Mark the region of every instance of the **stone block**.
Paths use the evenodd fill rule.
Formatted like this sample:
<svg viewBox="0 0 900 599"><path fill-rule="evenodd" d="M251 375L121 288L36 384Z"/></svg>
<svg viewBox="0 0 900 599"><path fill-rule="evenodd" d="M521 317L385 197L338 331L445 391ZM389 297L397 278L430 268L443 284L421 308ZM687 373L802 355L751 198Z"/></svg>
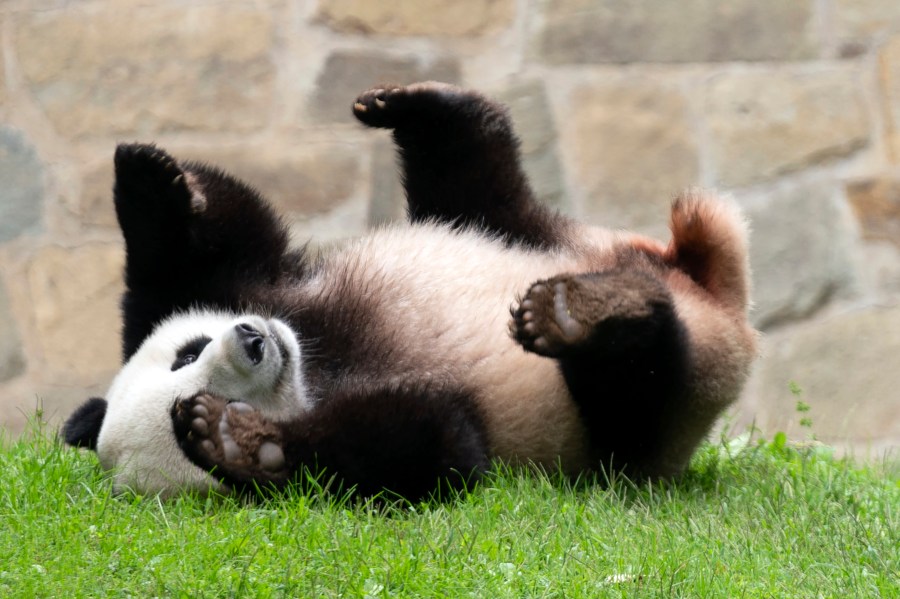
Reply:
<svg viewBox="0 0 900 599"><path fill-rule="evenodd" d="M362 178L361 158L355 145L331 142L307 143L295 139L281 143L274 141L262 145L197 148L181 148L174 146L168 149L181 160L195 159L212 164L241 179L259 191L281 213L291 213L304 216L325 213L346 202L356 191Z"/></svg>
<svg viewBox="0 0 900 599"><path fill-rule="evenodd" d="M406 202L405 193L400 178L399 160L394 143L390 138L380 136L373 145L371 181L371 198L368 212L367 223L371 227L393 222L403 222L406 217Z"/></svg>
<svg viewBox="0 0 900 599"><path fill-rule="evenodd" d="M351 51L338 51L329 55L317 79L315 93L311 99L310 113L320 121L354 123L351 107L358 95L368 87L386 83L397 84L407 84L431 79L456 84L460 78L459 64L454 60L443 58L429 63L414 57L398 57Z"/></svg>
<svg viewBox="0 0 900 599"><path fill-rule="evenodd" d="M860 227L861 233L864 239L887 241L900 248L900 179L881 178L877 179L851 182L847 186L847 195Z"/></svg>
<svg viewBox="0 0 900 599"><path fill-rule="evenodd" d="M648 79L628 78L621 80L586 85L576 89L571 96L566 118L560 125L569 165L577 187L586 193L584 213L594 221L608 226L636 228L657 234L665 234L671 200L678 192L697 183L699 174L697 142L690 126L686 99L680 90Z"/></svg>
<svg viewBox="0 0 900 599"><path fill-rule="evenodd" d="M5 286L0 281L0 382L7 381L23 373L26 366L26 359L10 305Z"/></svg>
<svg viewBox="0 0 900 599"><path fill-rule="evenodd" d="M46 246L38 251L27 267L27 283L37 341L44 368L50 373L62 373L78 378L87 378L96 373L106 373L120 363L121 350L120 335L121 321L118 304L123 289L122 274L124 252L120 246L112 244L90 243L70 249L56 246Z"/></svg>
<svg viewBox="0 0 900 599"><path fill-rule="evenodd" d="M447 36L451 37L478 36L504 29L511 25L517 4L514 0L457 0L453 2L442 0L395 0L391 2L374 2L370 0L320 0L316 18L338 32L402 36Z"/></svg>
<svg viewBox="0 0 900 599"><path fill-rule="evenodd" d="M753 287L754 309L751 317L756 326L762 328L807 316L835 296L849 293L857 283L855 246L856 242L852 217L840 189L829 181L807 181L781 187L753 201L739 197L751 226L750 254L753 273Z"/></svg>
<svg viewBox="0 0 900 599"><path fill-rule="evenodd" d="M113 185L114 181L113 154L110 150L108 158L88 163L83 171L79 212L80 220L85 224L109 228L114 228L118 227L113 201Z"/></svg>
<svg viewBox="0 0 900 599"><path fill-rule="evenodd" d="M93 135L149 135L162 132L191 130L214 131L222 130L249 131L267 124L273 93L275 70L271 58L275 37L272 10L249 3L225 3L155 6L136 3L97 11L73 6L64 10L27 12L15 17L15 49L26 85L57 130L66 137Z"/></svg>
<svg viewBox="0 0 900 599"><path fill-rule="evenodd" d="M864 51L865 47L870 44L875 37L887 31L900 28L900 4L894 0L834 0L834 11L833 20L836 38L839 44L838 53L845 56L852 56Z"/></svg>
<svg viewBox="0 0 900 599"><path fill-rule="evenodd" d="M881 87L884 93L885 119L885 125L889 158L895 164L900 165L900 34L891 39L882 50L880 57L880 69Z"/></svg>
<svg viewBox="0 0 900 599"><path fill-rule="evenodd" d="M42 225L42 213L44 201L44 168L33 147L22 132L6 126L0 126L0 202L0 243L22 235L39 231Z"/></svg>
<svg viewBox="0 0 900 599"><path fill-rule="evenodd" d="M693 62L787 60L815 58L816 54L813 17L813 2L809 0L784 1L780 0L685 0L678 2L660 2L656 0L542 0L543 24L535 31L532 45L538 59L551 64L572 63Z"/></svg>
<svg viewBox="0 0 900 599"><path fill-rule="evenodd" d="M562 208L567 207L567 196L564 189L562 170L557 150L557 131L544 86L540 81L534 80L518 81L509 86L498 95L498 100L507 105L517 133L520 139L523 166L539 201L546 204Z"/></svg>
<svg viewBox="0 0 900 599"><path fill-rule="evenodd" d="M830 317L764 338L762 358L748 390L751 394L744 411L752 412L758 426L769 435L783 430L795 438L802 438L812 432L822 441L832 444L877 444L881 441L897 441L900 437L900 371L892 361L900 352L900 306L869 308ZM810 406L810 412L800 415L795 409L798 398ZM800 417L811 418L812 427L800 427ZM800 388L800 395L794 395L789 388L791 382Z"/></svg>
<svg viewBox="0 0 900 599"><path fill-rule="evenodd" d="M795 70L758 70L725 73L710 80L705 90L705 113L710 134L712 162L718 184L731 187L751 184L848 155L870 143L870 125L856 68L840 66L799 71Z"/></svg>

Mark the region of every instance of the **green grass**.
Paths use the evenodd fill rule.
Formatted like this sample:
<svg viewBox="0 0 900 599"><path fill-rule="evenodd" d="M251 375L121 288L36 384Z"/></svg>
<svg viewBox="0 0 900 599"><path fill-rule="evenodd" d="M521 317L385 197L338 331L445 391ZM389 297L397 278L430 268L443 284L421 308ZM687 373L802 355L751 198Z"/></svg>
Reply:
<svg viewBox="0 0 900 599"><path fill-rule="evenodd" d="M622 479L603 485L587 481L571 484L533 473L501 472L468 496L443 504L398 505L386 508L294 493L252 506L227 498L186 497L168 502L133 496L113 496L92 455L69 449L38 429L21 439L0 444L0 597L391 597L900 597L900 486L895 465L859 466L832 458L826 450L792 448L781 438L765 443L739 441L702 447L685 479L673 484L635 485Z"/></svg>

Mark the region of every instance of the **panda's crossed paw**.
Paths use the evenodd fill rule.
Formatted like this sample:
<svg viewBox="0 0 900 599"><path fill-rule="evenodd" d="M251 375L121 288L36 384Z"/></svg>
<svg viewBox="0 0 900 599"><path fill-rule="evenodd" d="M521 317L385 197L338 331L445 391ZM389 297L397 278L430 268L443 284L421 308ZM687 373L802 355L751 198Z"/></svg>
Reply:
<svg viewBox="0 0 900 599"><path fill-rule="evenodd" d="M202 468L226 480L241 482L254 481L265 482L271 479L279 479L287 476L285 455L281 445L280 430L249 405L241 402L229 402L209 394L199 394L190 398L178 400L172 408L173 423L179 444L189 459Z"/></svg>

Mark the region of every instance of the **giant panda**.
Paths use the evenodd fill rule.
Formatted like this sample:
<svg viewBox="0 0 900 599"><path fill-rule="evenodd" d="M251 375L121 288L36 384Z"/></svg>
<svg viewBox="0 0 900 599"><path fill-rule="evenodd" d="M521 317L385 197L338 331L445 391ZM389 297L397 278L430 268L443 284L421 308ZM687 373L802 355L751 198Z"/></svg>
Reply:
<svg viewBox="0 0 900 599"><path fill-rule="evenodd" d="M127 144L116 148L114 202L126 249L122 367L105 397L88 399L65 423L62 435L69 444L96 450L102 467L112 472L116 488L169 495L186 490L256 491L279 488L312 472L361 496L389 493L414 500L469 486L496 460L573 474L613 470L638 478L672 477L680 473L721 412L738 397L754 356L756 334L747 321L749 288L746 226L735 204L704 191L688 190L673 201L670 218L671 240L666 244L635 234L584 225L538 204L521 166L517 139L505 108L475 92L433 82L368 90L352 106L356 118L367 126L393 130L408 203L408 223L382 227L339 247L322 250L289 249L286 227L256 191L213 166L178 160L153 145Z"/></svg>

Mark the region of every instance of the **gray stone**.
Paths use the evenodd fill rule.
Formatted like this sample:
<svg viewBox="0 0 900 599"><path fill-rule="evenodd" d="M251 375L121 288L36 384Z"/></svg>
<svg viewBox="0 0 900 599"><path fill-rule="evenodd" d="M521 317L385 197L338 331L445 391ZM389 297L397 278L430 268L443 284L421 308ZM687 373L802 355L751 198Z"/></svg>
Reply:
<svg viewBox="0 0 900 599"><path fill-rule="evenodd" d="M755 325L762 328L808 315L837 295L845 295L853 290L857 282L855 271L855 235L851 216L838 186L826 181L811 181L786 185L750 202L743 200L751 226L750 254L753 271L753 295L755 306L751 317Z"/></svg>
<svg viewBox="0 0 900 599"><path fill-rule="evenodd" d="M784 431L796 439L812 432L822 441L835 444L863 441L873 444L900 439L900 370L896 366L896 357L900 355L900 306L878 308L874 307L829 317L792 330L769 336L764 340L763 355L750 387L745 410L751 412L764 432ZM810 406L809 413L798 414L795 408L798 398ZM812 427L800 427L800 417L809 417ZM792 382L800 389L799 396L792 393L789 386Z"/></svg>
<svg viewBox="0 0 900 599"><path fill-rule="evenodd" d="M316 92L311 100L310 112L319 120L324 121L352 123L351 107L356 96L367 87L385 83L398 84L407 84L419 81L432 80L455 83L460 79L459 65L455 60L442 59L429 63L413 57L400 58L383 55L375 55L369 52L353 52L339 51L329 55L317 79Z"/></svg>
<svg viewBox="0 0 900 599"><path fill-rule="evenodd" d="M44 198L44 170L34 148L20 131L7 127L0 127L0 203L0 243L14 238L26 233L40 231Z"/></svg>
<svg viewBox="0 0 900 599"><path fill-rule="evenodd" d="M26 360L11 310L5 287L0 282L0 382L9 380L23 373L26 366Z"/></svg>
<svg viewBox="0 0 900 599"><path fill-rule="evenodd" d="M499 94L498 99L508 106L517 133L520 138L523 166L539 201L546 204L562 208L567 207L561 166L557 150L557 132L544 86L539 80L516 82Z"/></svg>
<svg viewBox="0 0 900 599"><path fill-rule="evenodd" d="M761 181L835 159L848 156L869 143L870 125L856 67L839 66L806 70L760 70L731 72L712 78L706 89L705 113L710 133L711 153L717 184L727 186L741 186Z"/></svg>
<svg viewBox="0 0 900 599"><path fill-rule="evenodd" d="M677 2L661 2L657 0L542 0L543 26L536 32L533 45L539 58L548 63L592 63L753 61L783 59L788 60L812 58L816 56L813 16L813 2L809 0L684 0Z"/></svg>
<svg viewBox="0 0 900 599"><path fill-rule="evenodd" d="M373 146L371 185L371 200L369 206L368 225L373 227L392 222L399 222L405 219L406 209L405 193L399 175L399 160L393 143L389 138L380 137Z"/></svg>
<svg viewBox="0 0 900 599"><path fill-rule="evenodd" d="M678 88L645 78L629 77L581 86L572 93L567 117L560 124L564 144L567 148L570 172L575 176L576 187L586 192L584 215L608 226L640 229L655 234L665 234L671 200L679 191L696 184L699 178L699 163L697 142L690 124L686 98Z"/></svg>

